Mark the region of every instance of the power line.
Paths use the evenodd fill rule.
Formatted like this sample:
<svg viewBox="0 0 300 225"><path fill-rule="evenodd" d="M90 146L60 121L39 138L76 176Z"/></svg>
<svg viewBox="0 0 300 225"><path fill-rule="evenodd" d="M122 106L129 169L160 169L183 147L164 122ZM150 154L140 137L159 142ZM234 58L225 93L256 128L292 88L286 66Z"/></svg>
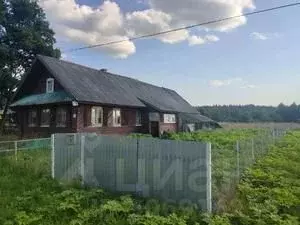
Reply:
<svg viewBox="0 0 300 225"><path fill-rule="evenodd" d="M150 34L143 35L117 41L114 41L103 43L77 48L69 50L68 52L72 52L81 50L94 48L98 47L102 47L106 46L120 43L129 41L133 41L139 39L140 39L157 36L170 33L188 29L191 29L196 27L208 25L212 24L226 21L242 17L246 17L254 15L286 8L297 6L300 6L300 2L289 4L288 4L270 8L255 11L238 15L233 16L214 20L197 24L195 24L183 27L178 28Z"/></svg>

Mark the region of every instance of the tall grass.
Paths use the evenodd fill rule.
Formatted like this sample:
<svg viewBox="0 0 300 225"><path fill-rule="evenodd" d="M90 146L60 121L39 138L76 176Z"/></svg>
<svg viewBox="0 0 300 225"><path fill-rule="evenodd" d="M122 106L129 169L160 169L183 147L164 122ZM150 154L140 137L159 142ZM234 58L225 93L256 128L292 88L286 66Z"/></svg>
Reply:
<svg viewBox="0 0 300 225"><path fill-rule="evenodd" d="M11 219L18 211L18 204L21 196L30 196L31 193L40 193L52 191L60 188L57 182L50 179L50 151L46 150L30 150L32 151L20 152L18 154L17 161L14 154L6 153L0 155L0 224L4 224L4 221ZM39 196L32 201L33 204L39 204Z"/></svg>

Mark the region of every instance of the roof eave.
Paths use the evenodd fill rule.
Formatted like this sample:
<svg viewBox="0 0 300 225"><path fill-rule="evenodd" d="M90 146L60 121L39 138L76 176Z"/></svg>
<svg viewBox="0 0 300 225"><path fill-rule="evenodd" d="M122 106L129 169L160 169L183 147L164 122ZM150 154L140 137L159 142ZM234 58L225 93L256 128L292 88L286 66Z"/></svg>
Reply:
<svg viewBox="0 0 300 225"><path fill-rule="evenodd" d="M80 104L93 105L99 105L115 107L130 108L147 108L147 106L146 105L142 106L134 105L126 105L118 104L106 103L91 101L76 101Z"/></svg>

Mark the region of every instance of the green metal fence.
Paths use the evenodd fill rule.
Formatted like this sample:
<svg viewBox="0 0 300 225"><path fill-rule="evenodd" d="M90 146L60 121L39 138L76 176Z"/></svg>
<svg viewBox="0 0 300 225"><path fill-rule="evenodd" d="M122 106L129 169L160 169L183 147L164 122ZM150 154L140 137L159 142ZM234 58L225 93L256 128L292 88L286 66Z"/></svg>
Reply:
<svg viewBox="0 0 300 225"><path fill-rule="evenodd" d="M13 153L17 154L19 150L20 151L28 150L45 149L51 149L51 138L43 138L39 139L32 139L22 140L8 141L4 141L0 142L0 154L3 153Z"/></svg>

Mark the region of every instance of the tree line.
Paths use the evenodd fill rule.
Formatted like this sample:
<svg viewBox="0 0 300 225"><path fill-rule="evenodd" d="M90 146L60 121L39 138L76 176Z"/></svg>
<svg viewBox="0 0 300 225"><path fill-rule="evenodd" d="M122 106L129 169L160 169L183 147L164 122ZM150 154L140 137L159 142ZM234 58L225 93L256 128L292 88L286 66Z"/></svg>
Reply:
<svg viewBox="0 0 300 225"><path fill-rule="evenodd" d="M50 27L44 12L39 6L37 1L33 0L0 0L0 109L3 109L2 121L0 121L0 133L3 129L8 109L15 91L25 73L29 71L32 64L37 54L41 54L59 58L61 54L59 49L54 46L56 42L53 31Z"/></svg>
<svg viewBox="0 0 300 225"><path fill-rule="evenodd" d="M289 105L285 105L282 103L277 106L278 107L272 106L267 106L245 105L222 105L206 106L202 106L196 107L201 114L206 116L216 121L223 122L300 122L300 106L295 103Z"/></svg>

